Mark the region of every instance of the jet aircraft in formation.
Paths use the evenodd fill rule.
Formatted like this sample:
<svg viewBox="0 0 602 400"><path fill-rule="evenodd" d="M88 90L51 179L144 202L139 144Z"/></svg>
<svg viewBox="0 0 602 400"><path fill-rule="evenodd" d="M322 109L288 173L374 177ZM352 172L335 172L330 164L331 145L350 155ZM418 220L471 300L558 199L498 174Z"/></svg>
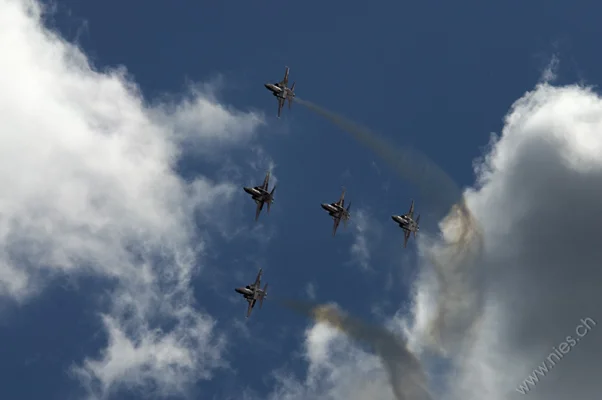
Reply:
<svg viewBox="0 0 602 400"><path fill-rule="evenodd" d="M328 204L326 203L321 204L321 206L324 210L328 211L329 215L333 218L334 222L332 235L335 236L337 229L342 219L346 228L347 222L350 218L350 213L349 211L351 203L350 201L346 209L344 208L345 200L345 188L343 188L340 198L337 202Z"/></svg>
<svg viewBox="0 0 602 400"><path fill-rule="evenodd" d="M255 282L249 285L242 287L235 288L236 292L243 295L243 297L247 300L248 304L246 319L249 317L255 305L258 299L260 303L260 308L262 308L263 301L267 296L267 291L268 285L267 282L263 289L260 288L261 283L261 277L264 271L260 268L257 276Z"/></svg>
<svg viewBox="0 0 602 400"><path fill-rule="evenodd" d="M249 187L244 187L244 191L250 195L257 205L255 219L257 221L264 204L267 204L267 209L269 214L270 207L274 200L275 185L270 192L268 186L269 184L270 172L268 171L261 186ZM264 300L267 296L267 283L262 290L260 287L263 270L260 268L258 274L254 283L243 287L235 288L235 291L240 294L248 301L247 318L249 317L257 300L259 300L261 309ZM288 86L289 68L285 67L285 74L283 80L277 83L267 83L264 85L278 100L278 118L280 118L282 108L286 100L288 100L290 109L294 95L295 82L289 89ZM327 211L334 221L332 235L335 236L338 227L342 219L345 226L350 218L350 202L345 209L345 188L343 188L341 195L338 201L334 203L325 203L321 204L322 208ZM414 209L414 200L412 200L409 212L401 215L392 215L392 219L404 230L404 248L406 248L408 240L413 232L414 238L419 230L419 226L420 214L415 220L413 219Z"/></svg>
<svg viewBox="0 0 602 400"><path fill-rule="evenodd" d="M414 200L412 200L410 208L408 213L401 215L392 215L392 219L404 230L404 248L406 248L409 237L410 239L410 234L413 233L415 239L417 233L419 230L419 225L420 215L417 216L416 220L413 219L414 207Z"/></svg>
<svg viewBox="0 0 602 400"><path fill-rule="evenodd" d="M288 100L289 108L290 110L292 103L293 99L295 95L294 91L296 82L293 82L292 86L288 88L289 67L285 67L285 74L283 80L277 83L267 83L264 85L267 89L271 91L273 95L277 98L278 102L278 118L280 118L282 109L286 100Z"/></svg>
<svg viewBox="0 0 602 400"><path fill-rule="evenodd" d="M270 172L268 171L261 186L249 187L244 187L244 191L252 196L252 198L255 202L257 204L255 220L257 220L262 209L263 205L267 203L267 211L269 214L270 207L274 200L274 193L276 186L275 184L271 191L268 191L269 180L270 176Z"/></svg>

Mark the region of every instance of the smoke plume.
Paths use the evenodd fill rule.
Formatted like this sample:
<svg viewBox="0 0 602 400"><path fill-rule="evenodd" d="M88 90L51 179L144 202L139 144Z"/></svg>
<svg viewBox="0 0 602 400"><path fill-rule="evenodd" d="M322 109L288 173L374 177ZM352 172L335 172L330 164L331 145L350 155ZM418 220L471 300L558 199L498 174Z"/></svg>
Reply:
<svg viewBox="0 0 602 400"><path fill-rule="evenodd" d="M435 207L439 217L444 216L450 206L460 200L462 194L460 189L452 179L437 165L424 154L413 148L396 146L375 132L369 129L310 102L296 98L296 102L305 106L309 109L322 116L352 135L357 141L371 150L385 162L404 180L415 184L419 189L424 199L431 207Z"/></svg>
<svg viewBox="0 0 602 400"><path fill-rule="evenodd" d="M338 311L333 305L314 305L303 302L286 300L282 302L284 306L296 312L311 318L318 322L326 323L343 332L355 340L368 344L379 357L387 373L396 400L433 400L428 390L426 377L419 362L412 353L407 350L405 342L384 328L366 324L359 320Z"/></svg>
<svg viewBox="0 0 602 400"><path fill-rule="evenodd" d="M444 217L439 225L441 235L435 239L426 237L420 247L424 252L429 263L422 266L417 286L427 280L435 290L435 310L429 314L429 321L423 321L419 333L425 336L422 344L444 354L459 343L462 338L456 337L448 337L446 332L459 332L460 335L469 334L480 318L482 308L476 282L478 278L477 267L483 247L481 230L478 222L471 213L462 191L450 176L424 154L415 149L397 146L371 130L308 101L297 99L295 101L335 124L373 152L391 167L401 179L415 184L420 191L424 200L433 208L437 217ZM451 329L451 324L455 325L458 321L462 321L463 330Z"/></svg>

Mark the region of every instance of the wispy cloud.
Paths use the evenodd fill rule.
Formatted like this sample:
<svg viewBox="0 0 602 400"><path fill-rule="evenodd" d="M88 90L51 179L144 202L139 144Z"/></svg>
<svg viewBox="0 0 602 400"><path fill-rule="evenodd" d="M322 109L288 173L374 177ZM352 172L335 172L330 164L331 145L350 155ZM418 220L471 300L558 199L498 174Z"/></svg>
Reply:
<svg viewBox="0 0 602 400"><path fill-rule="evenodd" d="M353 263L357 263L362 268L366 270L371 269L370 265L371 257L371 251L370 246L378 240L379 230L379 225L371 217L367 209L358 209L353 213L350 221L353 229L352 233L354 238L350 251Z"/></svg>
<svg viewBox="0 0 602 400"><path fill-rule="evenodd" d="M98 310L108 340L106 346L83 360L76 360L73 372L89 390L90 398L103 398L122 387L152 390L164 397L182 393L199 380L210 378L213 370L225 365L222 356L225 339L215 328L213 317L196 309L192 281L203 265L208 243L196 231L213 223L206 215L223 213L236 189L232 182L199 176L184 182L175 171L180 155L191 148L213 151L247 143L263 120L260 114L240 112L225 106L195 88L185 100L147 103L123 67L96 72L82 51L45 27L42 20L43 8L37 1L0 0L0 43L6 56L0 67L0 177L2 193L0 203L0 294L22 302L40 296L57 275L76 279L87 273L110 281L107 307Z"/></svg>
<svg viewBox="0 0 602 400"><path fill-rule="evenodd" d="M353 226L354 232L354 241L351 247L351 254L354 260L364 269L369 269L370 252L366 235L366 231L368 226L368 221L365 212L360 210L356 213Z"/></svg>
<svg viewBox="0 0 602 400"><path fill-rule="evenodd" d="M314 284L312 283L308 283L306 286L306 294L310 300L314 300L316 297L316 288Z"/></svg>
<svg viewBox="0 0 602 400"><path fill-rule="evenodd" d="M560 61L557 55L553 55L548 64L542 72L540 79L541 82L546 83L550 83L556 80L557 76L557 72L559 65Z"/></svg>

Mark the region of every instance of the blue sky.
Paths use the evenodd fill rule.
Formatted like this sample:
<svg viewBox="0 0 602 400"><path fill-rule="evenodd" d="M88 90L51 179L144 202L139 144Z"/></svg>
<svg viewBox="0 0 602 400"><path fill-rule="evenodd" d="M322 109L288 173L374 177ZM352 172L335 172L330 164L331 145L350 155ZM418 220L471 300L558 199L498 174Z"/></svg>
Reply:
<svg viewBox="0 0 602 400"><path fill-rule="evenodd" d="M389 216L406 212L412 198L426 228L435 233L438 221L421 204L421 193L398 177L386 163L330 122L298 104L276 119L277 104L262 84L281 80L286 64L299 96L373 129L397 145L419 148L462 187L474 185L473 159L482 156L493 132L501 132L509 107L540 81L551 65L558 85L580 82L596 84L602 65L594 39L602 33L592 8L585 2L557 2L548 4L512 1L494 3L402 2L291 3L247 1L238 3L178 2L90 2L57 0L45 23L67 41L78 45L96 71L107 74L116 67L127 68L127 80L136 83L149 110L164 103L177 104L201 94L249 125L226 138L227 128L213 129L211 117L197 117L207 140L178 150L175 173L190 184L199 175L225 185L209 198L213 206L194 213L193 232L204 248L190 283L194 309L213 317L215 337L208 347L223 350L207 378L195 368L192 381L181 385L192 398L213 399L238 398L243 391L251 398L267 398L281 383L273 374L284 371L302 379L306 373L303 344L310 321L279 306L278 299L291 298L336 303L356 316L383 324L400 310L410 310L418 256L414 239L403 249L403 236ZM40 287L18 301L1 291L0 338L5 347L0 362L3 379L1 399L81 399L91 393L72 368L101 355L108 338L100 313L115 313L115 293L121 274L98 274L89 259L72 260L82 271L66 268L57 273L28 264ZM242 185L259 185L270 167L278 184L271 212L254 221L254 205L242 190ZM234 294L234 287L250 283L261 266L272 297L245 322L246 303ZM103 392L111 399L182 398L183 392L165 392L151 379L141 386L125 384ZM342 186L347 187L347 200L352 202L352 224L331 237L332 221L320 208L320 203L337 201ZM169 257L157 250L147 256L164 271L170 270ZM161 314L149 326L169 331L176 322ZM194 133L195 126L182 123L188 131ZM144 152L138 162L153 156ZM128 248L136 255L138 243ZM48 258L30 261L44 264Z"/></svg>

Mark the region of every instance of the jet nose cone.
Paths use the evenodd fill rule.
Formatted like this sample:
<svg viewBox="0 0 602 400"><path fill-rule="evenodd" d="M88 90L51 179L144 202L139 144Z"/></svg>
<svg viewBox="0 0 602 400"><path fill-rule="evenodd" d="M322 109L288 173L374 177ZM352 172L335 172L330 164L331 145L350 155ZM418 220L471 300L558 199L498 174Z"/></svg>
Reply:
<svg viewBox="0 0 602 400"><path fill-rule="evenodd" d="M252 192L250 188L246 187L243 188L246 193L252 194Z"/></svg>
<svg viewBox="0 0 602 400"><path fill-rule="evenodd" d="M271 84L266 83L265 85L264 83L264 87L269 90L271 89Z"/></svg>
<svg viewBox="0 0 602 400"><path fill-rule="evenodd" d="M323 203L322 205L321 203L321 207L326 210L328 211L329 210L328 205Z"/></svg>
<svg viewBox="0 0 602 400"><path fill-rule="evenodd" d="M393 221L397 222L397 216L396 215L392 215L391 217Z"/></svg>
<svg viewBox="0 0 602 400"><path fill-rule="evenodd" d="M240 294L244 294L244 293L241 288L235 288L235 292L239 293Z"/></svg>

